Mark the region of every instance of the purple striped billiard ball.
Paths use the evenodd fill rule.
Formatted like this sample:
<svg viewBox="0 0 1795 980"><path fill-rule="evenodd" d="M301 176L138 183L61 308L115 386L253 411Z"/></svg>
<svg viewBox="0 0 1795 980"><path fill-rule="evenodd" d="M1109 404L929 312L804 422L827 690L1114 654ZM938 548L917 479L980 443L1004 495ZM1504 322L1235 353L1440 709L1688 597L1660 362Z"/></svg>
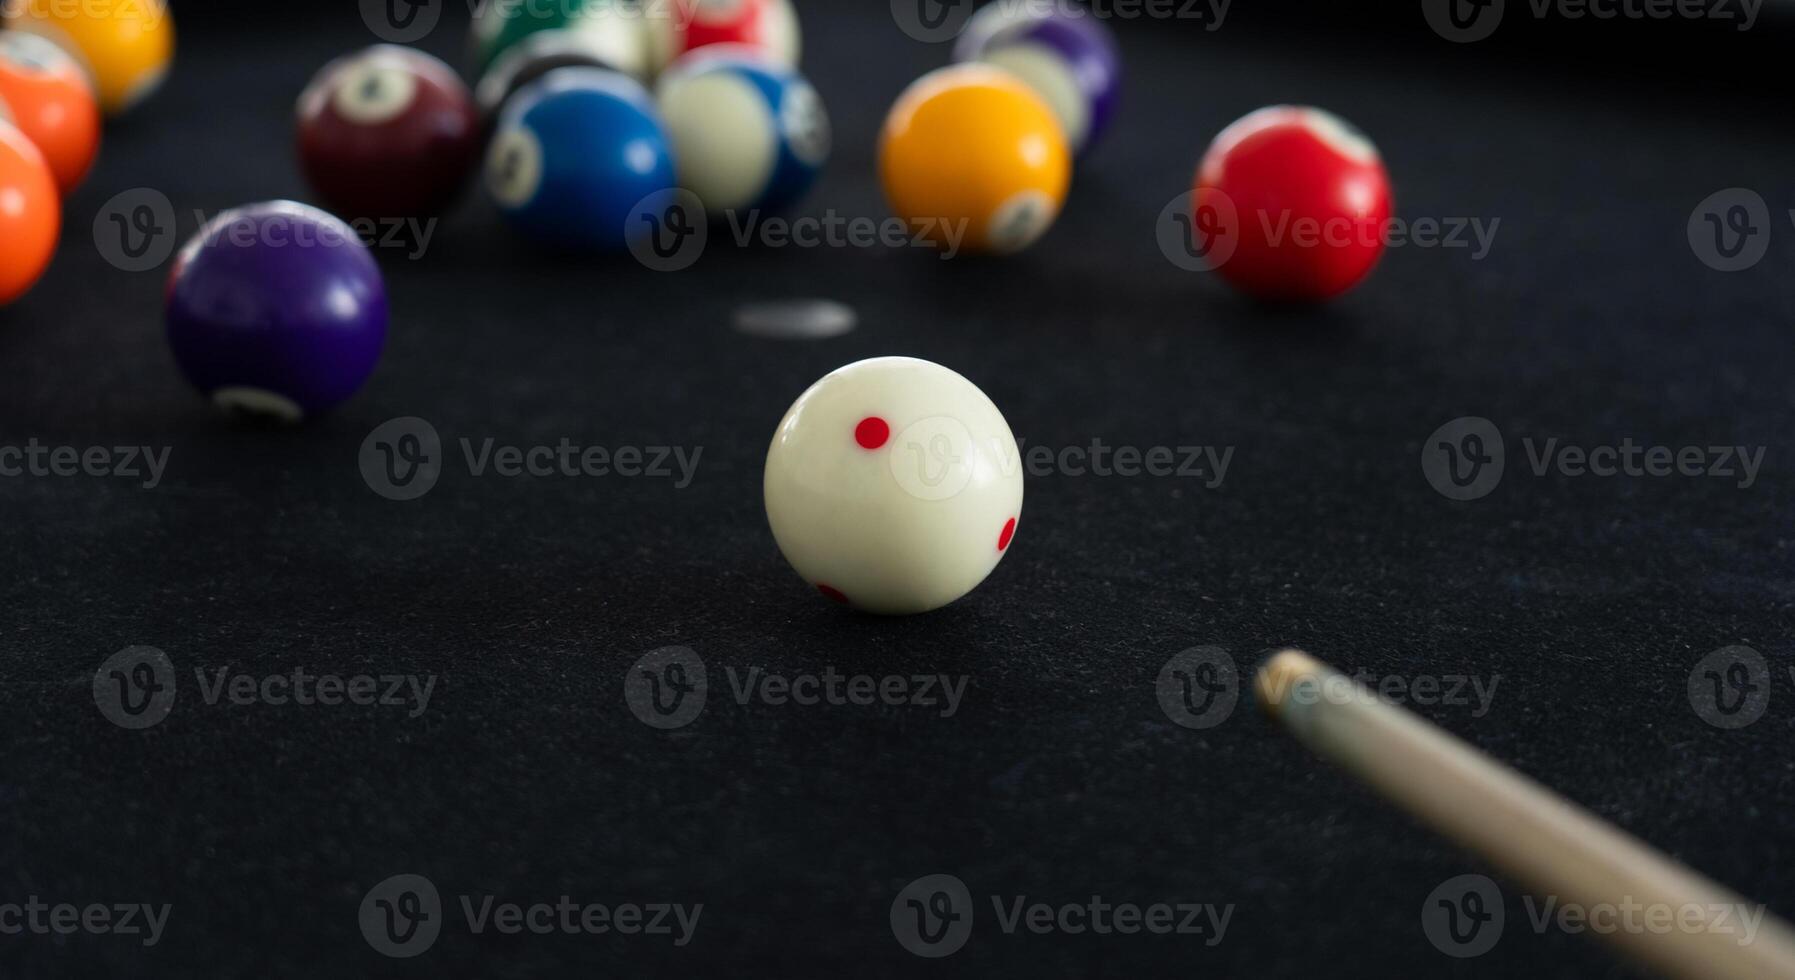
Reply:
<svg viewBox="0 0 1795 980"><path fill-rule="evenodd" d="M167 289L167 337L181 370L196 387L221 407L296 421L330 409L350 397L372 374L385 342L389 307L382 277L369 250L349 225L319 209L286 200L227 210L206 224L179 252Z"/></svg>
<svg viewBox="0 0 1795 980"><path fill-rule="evenodd" d="M1007 70L1031 87L1054 111L1074 152L1081 155L1093 147L1113 117L1119 97L1122 73L1120 56L1113 33L1091 13L1057 4L1046 10L1038 5L997 0L982 8L967 24L954 45L955 62L980 61Z"/></svg>

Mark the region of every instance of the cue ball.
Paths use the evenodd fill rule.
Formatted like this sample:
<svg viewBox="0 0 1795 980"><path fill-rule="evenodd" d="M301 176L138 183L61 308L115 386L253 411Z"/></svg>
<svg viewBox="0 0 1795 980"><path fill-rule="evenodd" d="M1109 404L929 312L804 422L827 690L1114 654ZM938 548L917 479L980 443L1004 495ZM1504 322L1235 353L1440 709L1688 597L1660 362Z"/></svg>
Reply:
<svg viewBox="0 0 1795 980"><path fill-rule="evenodd" d="M481 127L470 93L453 70L439 60L420 51L392 45L378 45L328 63L304 90L297 105L298 149L302 167L312 187L335 210L350 217L414 217L438 214L454 200L478 156Z"/></svg>
<svg viewBox="0 0 1795 980"><path fill-rule="evenodd" d="M1074 12L1060 6L1042 10L1026 5L1014 5L999 1L984 6L968 23L954 46L955 62L981 61L1011 72L1044 99L1060 121L1075 154L1081 155L1093 147L1112 119L1119 96L1122 72L1119 50L1113 33L1092 14Z"/></svg>
<svg viewBox="0 0 1795 980"><path fill-rule="evenodd" d="M580 249L623 249L647 226L631 219L638 204L675 188L675 164L669 141L647 92L631 78L618 72L591 68L560 68L520 91L503 109L488 151L485 172L487 190L505 218L526 235L550 245Z"/></svg>
<svg viewBox="0 0 1795 980"><path fill-rule="evenodd" d="M41 151L21 132L9 123L0 120L0 307L17 300L40 278L52 259L60 234L61 218L60 202L53 174Z"/></svg>
<svg viewBox="0 0 1795 980"><path fill-rule="evenodd" d="M178 254L167 291L167 337L176 360L190 382L222 408L294 421L325 411L350 397L371 376L384 344L388 321L387 293L373 255L346 223L318 209L286 200L227 210L203 226Z"/></svg>
<svg viewBox="0 0 1795 980"><path fill-rule="evenodd" d="M672 139L681 186L696 195L710 213L742 209L776 210L800 198L813 183L830 152L831 132L828 117L816 90L794 70L769 61L750 49L723 45L701 49L683 57L661 78L657 104Z"/></svg>
<svg viewBox="0 0 1795 980"><path fill-rule="evenodd" d="M1011 253L1029 246L1050 228L1064 201L1071 174L1070 153L1060 125L1049 107L1023 83L1001 69L974 63L939 69L913 82L896 101L885 122L879 147L879 166L886 197L893 212L908 222L916 238L951 248L954 236L963 236L963 247L972 251Z"/></svg>
<svg viewBox="0 0 1795 980"><path fill-rule="evenodd" d="M79 185L88 172L99 150L101 121L97 100L79 62L45 37L21 31L0 31L0 105L0 119L9 111L13 122L43 153L64 195Z"/></svg>
<svg viewBox="0 0 1795 980"><path fill-rule="evenodd" d="M1377 149L1363 133L1333 114L1311 107L1275 106L1255 111L1227 127L1209 147L1196 174L1193 201L1194 226L1235 238L1233 249L1215 269L1223 279L1249 295L1276 302L1309 302L1327 299L1350 290L1368 275L1384 251L1385 231L1392 212L1390 181Z"/></svg>
<svg viewBox="0 0 1795 980"><path fill-rule="evenodd" d="M656 73L662 71L688 52L711 45L742 45L753 48L772 61L789 66L798 65L801 43L799 24L790 0L650 0L645 9L645 33L651 66Z"/></svg>
<svg viewBox="0 0 1795 980"><path fill-rule="evenodd" d="M799 575L826 597L862 611L892 615L920 613L943 607L969 592L991 573L1011 545L1022 505L1023 479L1018 446L1000 411L971 381L940 365L909 357L882 357L853 363L828 374L800 396L777 426L765 464L764 497L769 523L781 552Z"/></svg>
<svg viewBox="0 0 1795 980"><path fill-rule="evenodd" d="M93 84L103 111L109 115L121 114L141 102L159 87L168 72L174 49L174 21L165 0L87 0L11 0L0 5L8 13L6 26L46 36L79 59Z"/></svg>

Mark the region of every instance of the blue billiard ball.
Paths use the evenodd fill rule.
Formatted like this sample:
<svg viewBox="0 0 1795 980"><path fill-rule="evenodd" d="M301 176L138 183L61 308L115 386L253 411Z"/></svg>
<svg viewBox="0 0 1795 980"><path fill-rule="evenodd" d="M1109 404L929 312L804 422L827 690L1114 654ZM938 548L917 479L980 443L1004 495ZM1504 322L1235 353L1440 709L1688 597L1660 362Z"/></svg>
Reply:
<svg viewBox="0 0 1795 980"><path fill-rule="evenodd" d="M553 70L517 93L501 112L486 160L484 183L505 219L529 236L551 245L589 249L622 249L647 228L631 218L639 202L672 189L677 174L670 142L645 88L624 74L599 68L572 67Z"/></svg>
<svg viewBox="0 0 1795 980"><path fill-rule="evenodd" d="M288 201L275 201L225 211L201 228L178 255L166 293L167 336L176 361L189 380L221 407L293 421L325 411L351 396L373 372L385 343L389 313L387 295L379 269L368 248L346 223L319 209Z"/></svg>
<svg viewBox="0 0 1795 980"><path fill-rule="evenodd" d="M775 210L796 200L809 189L830 154L831 134L828 116L815 89L795 70L770 60L752 48L721 45L697 49L674 64L658 83L657 101L675 147L681 186L695 195L713 215L730 210L753 209Z"/></svg>

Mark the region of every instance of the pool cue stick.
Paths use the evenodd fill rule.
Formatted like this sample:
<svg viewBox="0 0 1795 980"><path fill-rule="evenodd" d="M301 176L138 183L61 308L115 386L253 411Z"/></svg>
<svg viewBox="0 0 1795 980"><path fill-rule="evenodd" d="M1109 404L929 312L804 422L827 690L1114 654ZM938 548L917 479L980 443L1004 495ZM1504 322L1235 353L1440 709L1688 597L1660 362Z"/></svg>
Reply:
<svg viewBox="0 0 1795 980"><path fill-rule="evenodd" d="M1620 928L1602 934L1627 954L1670 977L1748 979L1795 976L1795 930L1767 910L1750 945L1742 945L1738 922L1729 933L1684 928L1683 909L1690 904L1700 908L1699 924L1712 925L1716 905L1744 911L1747 901L1406 710L1378 699L1367 689L1300 650L1283 650L1267 660L1257 674L1256 690L1263 709L1311 749L1340 764L1446 836L1475 851L1532 891L1589 907L1631 900L1647 907L1667 907L1675 916L1670 932Z"/></svg>

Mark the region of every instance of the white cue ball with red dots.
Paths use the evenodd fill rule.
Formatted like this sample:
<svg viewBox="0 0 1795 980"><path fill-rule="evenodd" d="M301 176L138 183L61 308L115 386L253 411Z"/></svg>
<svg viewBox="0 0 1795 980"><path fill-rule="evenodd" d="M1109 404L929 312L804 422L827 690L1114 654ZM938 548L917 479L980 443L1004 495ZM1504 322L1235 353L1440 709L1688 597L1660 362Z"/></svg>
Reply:
<svg viewBox="0 0 1795 980"><path fill-rule="evenodd" d="M1023 477L1018 446L1002 414L981 390L956 372L925 360L884 356L847 365L818 380L790 407L774 434L765 465L764 500L774 538L794 569L825 596L864 611L895 616L939 609L968 593L991 573L1011 544L1022 505Z"/></svg>

